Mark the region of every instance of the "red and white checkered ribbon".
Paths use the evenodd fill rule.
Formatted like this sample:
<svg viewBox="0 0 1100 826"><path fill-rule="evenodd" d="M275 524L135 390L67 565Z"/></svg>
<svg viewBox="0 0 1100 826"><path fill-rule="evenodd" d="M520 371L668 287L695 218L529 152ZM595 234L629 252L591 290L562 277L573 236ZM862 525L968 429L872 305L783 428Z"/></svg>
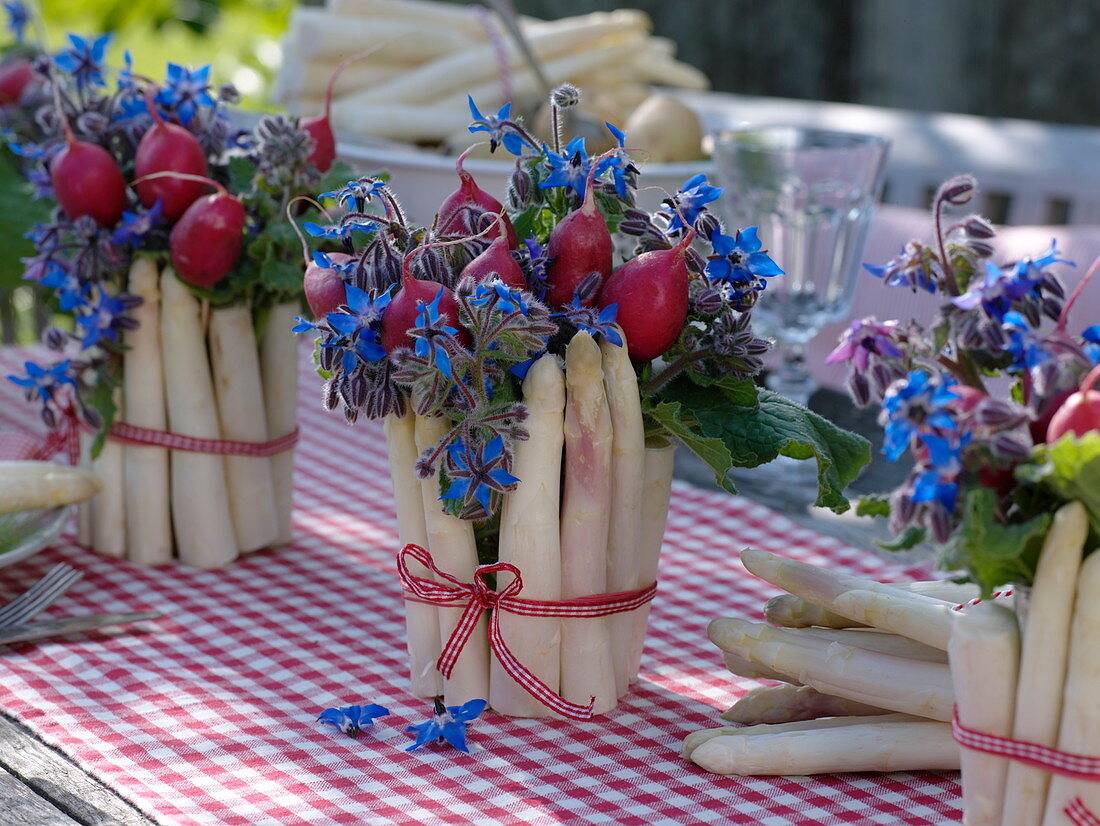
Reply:
<svg viewBox="0 0 1100 826"><path fill-rule="evenodd" d="M501 562L480 566L475 570L472 583L464 583L437 568L429 552L420 546L408 543L397 555L399 578L407 600L447 607L464 607L462 615L443 648L436 667L445 678L449 678L459 655L472 634L483 611L491 609L488 628L488 640L490 649L510 676L544 706L567 718L581 721L591 719L595 698L586 706L565 700L520 663L509 649L500 631L499 620L501 612L533 617L584 618L601 617L634 610L652 601L657 589L657 582L636 591L601 594L552 602L521 599L517 596L523 588L520 570L510 563ZM493 590L484 579L490 573L511 573L513 579L499 591ZM423 565L442 581L438 582L412 574L405 557L411 557Z"/></svg>
<svg viewBox="0 0 1100 826"><path fill-rule="evenodd" d="M1071 753L1029 742L984 733L966 727L959 721L957 708L952 719L952 732L955 740L965 748L1008 758L1052 773L1100 783L1100 757ZM1100 820L1084 804L1080 799L1075 797L1065 807L1064 812L1078 826L1100 826Z"/></svg>
<svg viewBox="0 0 1100 826"><path fill-rule="evenodd" d="M984 599L980 598L975 598L963 603L952 606L952 610L957 611L962 611L965 607L974 606L984 601L1012 596L1014 593L1014 589L1004 589L1006 590L992 592L989 597Z"/></svg>

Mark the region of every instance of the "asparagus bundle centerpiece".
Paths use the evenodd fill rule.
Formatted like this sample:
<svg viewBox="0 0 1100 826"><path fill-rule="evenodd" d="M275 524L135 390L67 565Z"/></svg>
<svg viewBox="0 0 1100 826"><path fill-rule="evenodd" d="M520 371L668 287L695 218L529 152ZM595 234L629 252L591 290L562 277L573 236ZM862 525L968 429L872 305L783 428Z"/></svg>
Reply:
<svg viewBox="0 0 1100 826"><path fill-rule="evenodd" d="M607 615L562 618L499 603L489 618L503 640L490 646L482 627L474 630L444 680L433 666L451 639L465 602L407 598L407 637L414 692L456 704L485 696L498 712L527 716L556 714L529 687L535 681L574 706L608 712L636 678L670 493L673 443L685 445L706 459L725 488L730 467L758 465L782 453L819 460L819 504L841 510L848 506L841 491L868 456L865 442L754 384L767 344L751 333L751 311L770 278L782 275L751 228L727 231L707 207L722 194L701 175L689 180L653 215L633 206L640 175L616 126L606 125L615 149L590 157L582 139L562 136L565 112L580 100L576 87L557 88L551 102L558 118L553 145L537 142L507 106L485 117L471 98L471 132L514 157L515 167L504 203L480 189L459 158L456 190L441 204L431 226L417 226L403 213L394 188L378 177L361 177L328 194L334 214L327 225L305 225L319 242L304 283L313 315L295 329L315 334L325 404L353 423L361 417L385 420L401 542L425 545L438 571L470 585L477 565L494 565L498 592L523 582L516 598L553 606L605 604L613 593L641 599L640 607ZM419 558L409 561L411 576L432 577ZM788 420L782 435L766 424L775 415Z"/></svg>
<svg viewBox="0 0 1100 826"><path fill-rule="evenodd" d="M12 149L22 158L36 198L50 205L51 216L31 233L36 253L26 261L26 278L50 289L71 323L47 330L44 344L58 355L52 364L27 363L25 373L12 378L40 408L43 421L67 441L81 440L84 460L104 483L80 516L81 542L101 552L149 565L178 560L205 568L227 564L241 554L289 541L296 404L297 346L290 332L302 292L301 268L292 260L303 249L285 215L303 193L319 188L332 160L318 155L319 142L293 119L265 116L252 131L237 130L228 111L239 95L231 85L212 87L209 66L191 68L169 62L163 82L136 73L127 52L113 77L106 64L110 38L70 35L67 48L33 63L35 95L20 97L20 105L32 106L37 132L24 127ZM345 181L349 173L337 168L334 179Z"/></svg>
<svg viewBox="0 0 1100 826"><path fill-rule="evenodd" d="M1097 260L1069 296L1054 269L1063 264L1054 242L1043 254L1001 266L992 263L994 229L981 216L947 216L972 198L976 183L965 176L944 183L934 203L935 244L909 243L895 261L866 268L889 285L939 293L946 299L933 326L867 318L853 322L828 360L850 362L849 387L857 403L881 402L887 457L911 453L914 465L909 477L891 495L864 498L859 511L888 518L899 538L883 546L894 551L930 541L955 582L892 584L870 582L750 549L741 556L749 572L791 593L771 599L763 612L769 625L728 617L712 622L709 633L735 674L787 683L753 690L723 715L750 728L697 733L685 740L684 755L712 772L735 773L962 767L966 824L1052 824L1090 822L1080 812L1100 812L1100 783L1086 773L1065 770L1100 758L1100 714L1095 699L1095 610L1100 532L1100 324L1069 333L1069 315L1100 266ZM798 726L768 736L831 752L832 759L767 762L751 755L752 731L768 724ZM888 712L937 721L938 729L906 728ZM930 761L928 746L959 742Z"/></svg>

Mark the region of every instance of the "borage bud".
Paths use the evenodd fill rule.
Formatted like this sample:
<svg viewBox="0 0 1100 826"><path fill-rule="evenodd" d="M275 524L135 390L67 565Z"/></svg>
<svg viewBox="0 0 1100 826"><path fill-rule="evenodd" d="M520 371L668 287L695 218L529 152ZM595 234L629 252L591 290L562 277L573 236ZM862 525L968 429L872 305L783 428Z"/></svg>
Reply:
<svg viewBox="0 0 1100 826"><path fill-rule="evenodd" d="M1044 315L1055 321L1059 321L1063 307L1063 302L1057 298L1047 297L1043 299L1041 310Z"/></svg>
<svg viewBox="0 0 1100 826"><path fill-rule="evenodd" d="M322 395L323 407L328 411L335 410L339 404L339 396L335 379L330 379L324 386ZM322 354L325 352L322 348Z"/></svg>
<svg viewBox="0 0 1100 826"><path fill-rule="evenodd" d="M692 298L693 306L696 314L703 316L711 316L716 315L721 311L723 303L723 298L719 290L710 285L706 285L696 290Z"/></svg>
<svg viewBox="0 0 1100 826"><path fill-rule="evenodd" d="M967 217L963 223L963 230L972 238L977 238L986 239L994 237L996 232L993 226L985 219L977 215L972 215Z"/></svg>
<svg viewBox="0 0 1100 826"><path fill-rule="evenodd" d="M602 282L602 277L600 273L596 272L589 273L580 281L575 290L575 294L582 305L594 298L600 287Z"/></svg>
<svg viewBox="0 0 1100 826"><path fill-rule="evenodd" d="M619 231L627 235L638 237L645 235L649 232L649 221L623 220L618 226Z"/></svg>
<svg viewBox="0 0 1100 826"><path fill-rule="evenodd" d="M1000 352L1006 346L1007 342L1004 332L996 323L985 323L980 325L982 341L987 348L995 352Z"/></svg>
<svg viewBox="0 0 1100 826"><path fill-rule="evenodd" d="M966 247L975 255L981 258L988 258L993 255L994 249L992 245L984 241L971 239L966 242Z"/></svg>
<svg viewBox="0 0 1100 826"><path fill-rule="evenodd" d="M582 97L581 93L578 87L570 83L563 83L551 91L550 100L551 104L561 109L571 108L580 104Z"/></svg>
<svg viewBox="0 0 1100 826"><path fill-rule="evenodd" d="M533 188L533 184L531 176L527 169L518 162L510 178L508 189L508 202L514 209L520 210L529 205Z"/></svg>
<svg viewBox="0 0 1100 826"><path fill-rule="evenodd" d="M1027 421L1027 415L1021 408L998 399L988 398L979 403L975 411L975 419L982 427L995 430L1017 427Z"/></svg>
<svg viewBox="0 0 1100 826"><path fill-rule="evenodd" d="M943 504L937 501L929 504L926 513L926 522L931 531L935 541L942 544L947 542L950 538L951 530L950 515L946 508Z"/></svg>
<svg viewBox="0 0 1100 826"><path fill-rule="evenodd" d="M69 338L68 334L64 331L56 327L50 327L45 332L43 336L43 342L50 350L57 351L63 350L67 345Z"/></svg>
<svg viewBox="0 0 1100 826"><path fill-rule="evenodd" d="M936 201L945 201L953 205L962 205L968 203L972 198L977 188L977 184L974 178L968 175L960 175L950 179L942 185L937 195Z"/></svg>
<svg viewBox="0 0 1100 826"><path fill-rule="evenodd" d="M867 406L870 402L870 384L867 378L866 374L853 371L848 374L847 385L850 395L857 406L862 408Z"/></svg>
<svg viewBox="0 0 1100 826"><path fill-rule="evenodd" d="M998 434L990 443L990 448L994 454L1008 459L1021 460L1026 458L1030 455L1031 445L1021 438L1006 434Z"/></svg>
<svg viewBox="0 0 1100 826"><path fill-rule="evenodd" d="M714 232L720 228L720 223L715 216L704 208L695 221L693 226L699 236L709 239L713 236Z"/></svg>
<svg viewBox="0 0 1100 826"><path fill-rule="evenodd" d="M690 247L685 250L684 261L689 272L701 276L705 273L706 261L698 251Z"/></svg>

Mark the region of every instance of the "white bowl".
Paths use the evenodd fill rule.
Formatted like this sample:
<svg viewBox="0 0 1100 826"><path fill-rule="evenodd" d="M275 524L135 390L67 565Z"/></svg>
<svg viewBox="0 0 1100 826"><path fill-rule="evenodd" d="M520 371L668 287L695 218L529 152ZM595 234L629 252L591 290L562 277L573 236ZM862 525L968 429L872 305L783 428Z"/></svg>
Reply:
<svg viewBox="0 0 1100 826"><path fill-rule="evenodd" d="M358 143L340 142L337 155L362 174L390 173L391 184L402 206L412 220L424 225L430 224L440 204L458 185L454 158L393 143ZM692 162L657 164L641 164L640 188L637 194L638 208L653 212L658 208L662 199L673 193L689 178L701 172L712 174L713 167L710 159ZM480 188L504 202L509 178L514 168L514 160L476 159L470 158L463 166L476 180Z"/></svg>
<svg viewBox="0 0 1100 826"><path fill-rule="evenodd" d="M76 506L67 505L54 508L42 509L0 515L0 568L23 560L32 556L55 542L67 524Z"/></svg>

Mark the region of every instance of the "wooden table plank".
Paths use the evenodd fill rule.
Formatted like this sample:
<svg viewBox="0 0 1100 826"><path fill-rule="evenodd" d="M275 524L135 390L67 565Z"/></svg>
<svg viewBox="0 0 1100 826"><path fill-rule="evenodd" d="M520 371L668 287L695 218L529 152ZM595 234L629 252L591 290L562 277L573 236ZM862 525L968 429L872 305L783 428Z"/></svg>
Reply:
<svg viewBox="0 0 1100 826"><path fill-rule="evenodd" d="M79 823L68 816L45 800L18 779L5 771L0 771L0 826L79 826Z"/></svg>
<svg viewBox="0 0 1100 826"><path fill-rule="evenodd" d="M59 751L43 743L26 727L5 715L0 715L0 768L9 773L8 778L38 798L44 806L56 812L62 819L7 820L11 806L7 785L0 789L6 811L0 812L0 826L23 824L39 824L45 826L80 824L84 826L155 826L154 822L146 817L131 804L78 766ZM11 798L21 804L23 798Z"/></svg>

